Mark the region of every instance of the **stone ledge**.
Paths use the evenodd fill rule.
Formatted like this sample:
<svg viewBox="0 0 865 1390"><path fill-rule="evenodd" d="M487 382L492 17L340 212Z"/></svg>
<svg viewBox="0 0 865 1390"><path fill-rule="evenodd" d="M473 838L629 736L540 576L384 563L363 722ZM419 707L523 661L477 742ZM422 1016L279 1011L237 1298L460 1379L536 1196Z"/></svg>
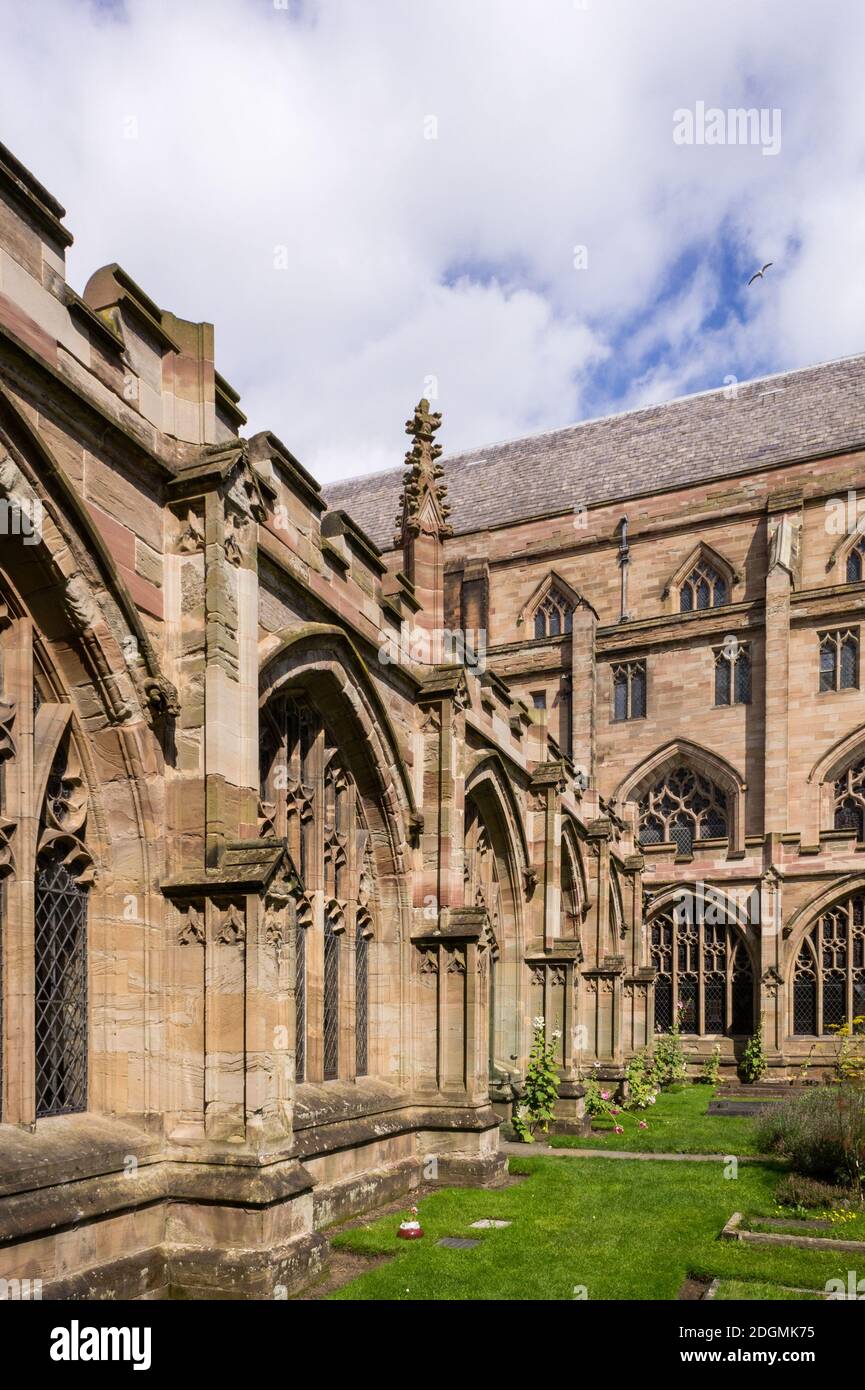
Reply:
<svg viewBox="0 0 865 1390"><path fill-rule="evenodd" d="M261 1209L312 1190L314 1180L295 1159L283 1160L264 1169L232 1165L156 1161L140 1168L134 1176L122 1171L74 1182L63 1180L49 1187L38 1187L11 1195L0 1202L0 1242L14 1242L50 1231L54 1232L87 1219L139 1209L168 1200L181 1200Z"/></svg>
<svg viewBox="0 0 865 1390"><path fill-rule="evenodd" d="M40 1188L124 1171L129 1155L134 1156L139 1166L159 1160L161 1146L161 1137L127 1122L90 1114L81 1114L38 1120L34 1132L10 1125L0 1125L0 1198Z"/></svg>

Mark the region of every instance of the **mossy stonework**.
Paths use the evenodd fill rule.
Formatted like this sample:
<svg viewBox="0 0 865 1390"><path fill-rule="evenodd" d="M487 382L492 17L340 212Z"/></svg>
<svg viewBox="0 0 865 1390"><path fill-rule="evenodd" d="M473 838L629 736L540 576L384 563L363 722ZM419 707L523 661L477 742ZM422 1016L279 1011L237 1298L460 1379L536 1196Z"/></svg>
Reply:
<svg viewBox="0 0 865 1390"><path fill-rule="evenodd" d="M583 1079L622 1081L629 1058L677 1020L693 1069L719 1045L721 1072L733 1069L762 1017L766 1063L773 1076L830 1064L833 1025L862 1012L865 707L859 687L858 616L865 587L847 561L857 539L828 534L826 499L846 496L861 471L865 361L858 359L743 389L740 401L682 403L489 450L487 456L439 463L439 417L424 400L412 411L405 468L324 491L280 439L266 430L246 438L238 395L215 367L213 328L162 311L118 264L98 269L79 296L65 281L65 211L33 175L0 145L0 1279L40 1279L43 1298L287 1298L323 1269L331 1223L426 1184L499 1184L506 1170L497 1133L520 1096L536 1016L556 1054L559 1132L584 1128Z"/></svg>

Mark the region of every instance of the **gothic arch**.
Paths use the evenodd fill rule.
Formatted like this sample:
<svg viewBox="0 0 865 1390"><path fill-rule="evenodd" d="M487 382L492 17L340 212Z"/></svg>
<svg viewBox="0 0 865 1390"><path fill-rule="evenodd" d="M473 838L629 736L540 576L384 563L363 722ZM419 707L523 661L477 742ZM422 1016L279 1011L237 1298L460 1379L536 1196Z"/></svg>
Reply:
<svg viewBox="0 0 865 1390"><path fill-rule="evenodd" d="M695 568L703 564L720 577L726 586L726 599L723 604L710 603L707 607L725 606L733 602L735 586L741 583L742 577L725 557L706 542L702 541L694 546L669 577L662 590L661 599L666 605L667 611L678 613L680 609L680 588Z"/></svg>
<svg viewBox="0 0 865 1390"><path fill-rule="evenodd" d="M650 900L645 917L651 965L655 971L655 1028L666 1032L675 1020L677 1006L684 1006L681 1020L683 1032L688 1034L742 1036L752 1033L757 1004L758 963L756 945L749 932L749 913L742 903L715 886L701 898L694 882L671 885Z"/></svg>
<svg viewBox="0 0 865 1390"><path fill-rule="evenodd" d="M467 778L465 788L465 822L467 847L472 845L477 822L482 824L495 864L495 875L500 901L501 920L495 926L494 977L490 1010L490 1058L493 1074L515 1070L525 1051L524 1021L525 999L524 961L526 948L522 880L529 862L523 824L509 783L499 757L494 755L481 758ZM466 873L471 875L472 867L467 860Z"/></svg>
<svg viewBox="0 0 865 1390"><path fill-rule="evenodd" d="M312 1052L303 1078L311 1082L344 1080L354 1074L343 1020L346 1008L355 1007L355 1048L361 1033L360 962L369 1024L364 1073L393 1076L410 1073L403 993L410 945L410 904L406 885L410 838L417 826L415 803L395 734L382 702L354 646L340 628L309 623L283 638L265 661L258 683L263 736L271 710L296 707L303 719L320 720L326 763L318 763L322 801L328 802L331 772L336 776L332 796L338 797L338 783L348 781L348 802L369 863L352 862L350 847L344 872L339 870L339 835L324 840L324 861L314 868L305 923L298 922L297 951L303 946L311 1000L321 1010L320 1031L324 1042L322 1058ZM296 806L301 822L308 816L317 838L329 812L310 795L306 807ZM339 1043L328 1050L328 1019L336 1015ZM401 1021L396 1034L377 1025L388 1012ZM308 925L316 930L308 948L302 926Z"/></svg>
<svg viewBox="0 0 865 1390"><path fill-rule="evenodd" d="M665 772L680 763L684 763L712 781L726 793L729 819L728 838L730 849L738 852L744 849L745 821L745 795L747 784L735 767L721 756L686 739L676 738L663 745L648 756L624 778L617 788L612 799L616 802L630 800L637 801Z"/></svg>
<svg viewBox="0 0 865 1390"><path fill-rule="evenodd" d="M517 625L522 626L533 616L551 593L557 594L574 613L582 604L591 608L587 601L571 584L555 571L551 570L537 586L517 616ZM553 635L564 635L564 625L561 632Z"/></svg>
<svg viewBox="0 0 865 1390"><path fill-rule="evenodd" d="M577 928L574 934L579 935L579 926L585 918L590 906L589 888L579 835L575 823L570 816L565 816L563 820L561 841L562 859L563 913L565 909L564 898L566 864L568 865L573 883L575 900L574 907L577 923Z"/></svg>
<svg viewBox="0 0 865 1390"><path fill-rule="evenodd" d="M834 569L838 571L833 582L841 584L858 582L847 577L847 560L855 549L861 558L860 563L861 577L865 577L865 517L859 517L856 525L848 530L846 511L846 503L842 503L844 514L844 532L835 545L826 563L827 574Z"/></svg>
<svg viewBox="0 0 865 1390"><path fill-rule="evenodd" d="M15 1123L32 1123L35 1117L82 1108L119 1114L144 1112L154 1087L149 1068L122 1068L124 1079L109 1092L105 1067L94 1067L91 1059L119 1050L114 1034L119 1001L112 964L120 952L130 971L145 979L152 970L148 928L162 916L155 885L158 870L151 857L159 817L151 803L145 769L153 761L152 734L142 718L131 680L129 707L120 719L114 692L99 675L81 637L61 614L50 634L42 626L43 609L18 590L14 578L28 571L15 561L22 538L0 551L0 668L9 735L0 826L10 847L3 916L7 970L1 986L22 999L24 1026L6 1036L7 1054L3 1059L2 1119ZM47 1100L39 1063L39 1021L47 1018L45 1003L37 1005L45 926L40 916L40 882L53 865L52 891L86 894L86 914L80 929L80 980L87 1011L75 1044L83 1071L76 1091L77 1101L54 1110ZM141 1036L121 1044L144 1056L145 1011L134 1023ZM34 544L30 582L43 563ZM96 602L82 578L81 601ZM43 546L60 536L47 526ZM26 964L36 959L36 975Z"/></svg>
<svg viewBox="0 0 865 1390"><path fill-rule="evenodd" d="M27 537L4 538L4 568L44 632L61 638L71 633L78 640L90 678L101 688L100 697L112 722L122 722L140 712L149 720L177 714L177 693L163 675L142 619L85 505L40 436L0 382L0 501L32 516L34 507L39 509L40 525Z"/></svg>
<svg viewBox="0 0 865 1390"><path fill-rule="evenodd" d="M852 765L865 759L865 724L860 724L831 744L814 764L808 775L807 782L809 794L809 813L812 819L812 831L815 843L821 831L834 829L834 785L837 779Z"/></svg>
<svg viewBox="0 0 865 1390"><path fill-rule="evenodd" d="M502 756L495 751L482 753L467 772L465 788L467 797L483 782L489 781L495 786L495 794L501 803L501 809L508 826L508 834L513 850L515 870L517 874L523 874L530 864L530 858L523 814Z"/></svg>
<svg viewBox="0 0 865 1390"><path fill-rule="evenodd" d="M332 707L349 714L359 739L355 751L366 758L385 812L395 860L402 855L412 836L412 821L418 815L413 790L390 716L355 645L341 628L328 624L308 623L289 633L261 643L262 660L259 681L259 708L264 709L275 694L292 686L312 689L320 685Z"/></svg>
<svg viewBox="0 0 865 1390"><path fill-rule="evenodd" d="M832 1036L830 1025L838 1025L853 1016L865 1015L865 873L854 873L834 882L794 912L786 926L785 985L787 996L787 1034L822 1037ZM803 1026L804 1015L810 1015L807 1026Z"/></svg>

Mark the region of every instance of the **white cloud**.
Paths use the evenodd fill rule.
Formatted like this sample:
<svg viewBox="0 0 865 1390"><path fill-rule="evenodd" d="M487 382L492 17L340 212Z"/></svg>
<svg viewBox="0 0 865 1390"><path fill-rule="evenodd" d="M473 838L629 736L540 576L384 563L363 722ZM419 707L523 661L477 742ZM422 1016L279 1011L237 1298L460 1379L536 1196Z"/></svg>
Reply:
<svg viewBox="0 0 865 1390"><path fill-rule="evenodd" d="M570 0L377 0L373 7L331 0L280 10L269 0L128 0L124 9L58 0L27 7L0 0L2 137L67 206L76 242L69 259L71 281L80 289L96 266L117 259L162 306L216 322L219 367L240 391L253 428L272 427L322 480L402 461L402 424L429 374L438 376L443 443L450 450L571 422L588 402L615 408L759 370L800 364L863 348L865 99L857 67L865 36L865 10L855 1L768 0L696 6L689 0L591 0L585 12ZM751 147L680 147L672 141L673 111L700 101L724 108L747 105L781 108L782 148L774 159ZM767 278L724 313L755 265L776 260ZM588 247L588 269L572 265L577 244ZM286 247L287 270L273 268L276 247Z"/></svg>

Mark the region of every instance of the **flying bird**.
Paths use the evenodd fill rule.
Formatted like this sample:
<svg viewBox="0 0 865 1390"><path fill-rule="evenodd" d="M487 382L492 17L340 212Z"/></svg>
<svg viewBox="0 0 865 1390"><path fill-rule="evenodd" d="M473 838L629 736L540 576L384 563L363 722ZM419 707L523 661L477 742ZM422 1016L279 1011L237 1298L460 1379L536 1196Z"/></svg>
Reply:
<svg viewBox="0 0 865 1390"><path fill-rule="evenodd" d="M749 287L757 278L763 278L764 272L774 264L770 262L763 265L761 270L755 273L748 282Z"/></svg>

